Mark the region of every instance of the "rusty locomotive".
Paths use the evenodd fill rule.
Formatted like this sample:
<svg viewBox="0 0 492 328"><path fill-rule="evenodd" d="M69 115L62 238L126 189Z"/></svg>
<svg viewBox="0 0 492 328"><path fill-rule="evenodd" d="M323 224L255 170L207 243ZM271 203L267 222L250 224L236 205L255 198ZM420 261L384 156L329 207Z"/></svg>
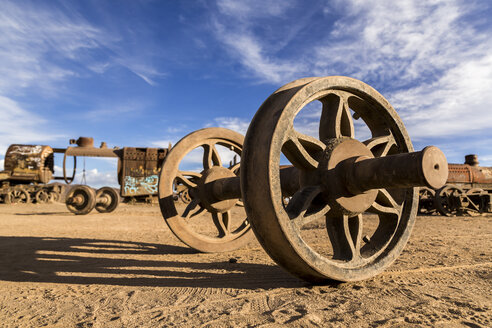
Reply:
<svg viewBox="0 0 492 328"><path fill-rule="evenodd" d="M465 164L448 164L448 168L449 172L446 184L441 188L437 190L426 188L422 188L420 192L420 197L419 210L420 214L427 215L436 213L447 216L462 215L476 215L492 212L492 167L480 167L477 155L472 154L465 156Z"/></svg>
<svg viewBox="0 0 492 328"><path fill-rule="evenodd" d="M121 198L130 199L145 199L157 194L158 174L163 161L169 149L163 148L150 148L120 147L108 148L104 141L99 148L94 147L94 139L87 137L81 137L76 140L71 138L69 148L55 148L45 145L25 145L15 144L10 146L5 154L4 170L0 172L0 201L7 203L28 203L32 201L40 203L60 200L65 193L66 186L74 181L77 165L77 157L109 157L118 158L118 166L117 173L120 186L119 196L115 189L110 187L103 187L96 191L86 186L76 186L70 189L65 197L68 209L77 214L86 214L94 208L100 212L109 212L115 209ZM54 157L56 153L63 154L63 176L54 176ZM73 171L69 173L66 168L68 157L73 157ZM48 183L53 180L64 180L66 184L58 183Z"/></svg>
<svg viewBox="0 0 492 328"><path fill-rule="evenodd" d="M12 144L7 150L4 161L4 170L0 172L0 200L6 203L28 203L32 201L39 203L59 200L63 191L64 185L58 183L48 184L53 178L54 170L54 161L53 150L50 146L42 145L28 145Z"/></svg>

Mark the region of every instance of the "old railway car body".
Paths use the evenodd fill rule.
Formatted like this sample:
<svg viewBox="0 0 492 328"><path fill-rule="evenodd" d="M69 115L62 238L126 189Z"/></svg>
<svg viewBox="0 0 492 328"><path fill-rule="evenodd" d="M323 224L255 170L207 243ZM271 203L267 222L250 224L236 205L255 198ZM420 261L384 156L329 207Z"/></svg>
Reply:
<svg viewBox="0 0 492 328"><path fill-rule="evenodd" d="M118 167L117 174L120 187L120 196L127 200L150 199L157 194L158 174L169 149L164 148L130 147L120 147L108 148L104 142L98 147L94 147L94 138L86 137L81 137L76 140L71 138L69 148L54 148L44 145L26 145L14 144L9 147L5 155L4 170L0 172L0 202L11 203L27 203L31 201L42 202L60 199L66 185L59 183L47 184L53 180L64 180L68 185L75 179L77 157L111 157L118 158ZM56 153L63 154L63 175L54 177L54 157ZM66 168L68 157L73 157L73 172L68 172Z"/></svg>
<svg viewBox="0 0 492 328"><path fill-rule="evenodd" d="M464 164L448 164L449 175L445 186L438 190L433 190L426 188L421 188L419 210L421 214L428 214L437 213L448 216L459 215L474 215L492 212L492 167L480 167L477 155L466 155Z"/></svg>

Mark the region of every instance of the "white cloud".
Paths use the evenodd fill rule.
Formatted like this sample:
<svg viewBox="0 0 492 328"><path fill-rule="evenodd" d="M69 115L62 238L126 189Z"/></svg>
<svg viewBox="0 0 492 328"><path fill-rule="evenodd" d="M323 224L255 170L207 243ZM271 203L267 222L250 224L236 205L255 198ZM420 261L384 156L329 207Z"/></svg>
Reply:
<svg viewBox="0 0 492 328"><path fill-rule="evenodd" d="M122 44L122 40L114 28L110 34L105 27L98 27L88 22L75 10L66 6L57 6L51 3L32 2L28 4L11 1L2 1L0 13L0 103L0 153L11 143L45 143L65 136L53 133L51 120L45 118L19 99L38 97L58 97L72 91L64 90L64 82L73 78L85 77L89 74L102 74L114 66L125 67L150 85L155 85L154 78L162 76L143 56L130 56ZM113 101L110 112L108 106L85 113L89 119L96 119L104 115L134 111L141 108L142 104L128 103L117 105Z"/></svg>
<svg viewBox="0 0 492 328"><path fill-rule="evenodd" d="M249 126L250 122L241 118L235 117L218 117L213 119L213 121L206 124L206 127L221 127L229 129L240 133L243 135L245 135Z"/></svg>
<svg viewBox="0 0 492 328"><path fill-rule="evenodd" d="M403 119L414 139L486 133L492 120L492 112L489 108L492 98L489 88L492 84L492 41L489 30L478 27L479 21L469 21L468 15L476 14L482 10L483 3L456 0L410 1L395 1L391 0L371 1L354 0L344 1L338 0L325 3L326 34L317 35L315 43L298 39L293 35L304 28L309 29L310 20L299 22L305 26L293 29L295 14L286 10L295 8L295 3L287 2L286 8L281 14L274 10L258 10L255 1L246 4L219 0L219 13L213 26L217 37L231 54L257 81L278 84L297 78L308 76L343 75L355 77L370 83L391 101ZM293 43L279 45L266 30L263 23L273 30L280 15L293 22L283 25L283 30L275 29L275 38ZM267 18L273 19L271 25ZM289 45L292 51L286 51Z"/></svg>
<svg viewBox="0 0 492 328"><path fill-rule="evenodd" d="M90 186L95 188L99 188L104 186L119 187L116 170L109 172L101 172L96 168L86 171L85 176L85 180L86 184ZM78 173L75 178L73 184L82 184L82 173Z"/></svg>
<svg viewBox="0 0 492 328"><path fill-rule="evenodd" d="M278 53L282 48L297 32L303 24L303 16L298 16L295 22L291 22L282 28L284 34L281 39L274 35L267 37L258 35L255 31L262 27L268 29L267 25L274 26L270 20L275 19L285 25L284 15L295 6L296 2L283 0L267 1L253 0L245 1L217 0L218 14L212 18L212 24L213 30L217 38L233 56L238 59L241 64L258 79L262 82L284 83L296 76L297 73L305 68L301 61L283 60L279 58Z"/></svg>
<svg viewBox="0 0 492 328"><path fill-rule="evenodd" d="M402 108L401 113L402 119L413 136L420 138L478 134L489 130L492 122L492 112L489 107L492 102L492 94L489 90L492 85L492 55L488 55L473 61L466 61L447 71L438 81L424 84L409 89L396 92L390 96L396 108Z"/></svg>
<svg viewBox="0 0 492 328"><path fill-rule="evenodd" d="M174 138L170 139L167 139L150 141L149 143L152 147L163 148L168 148L171 143L171 147L172 146L180 139Z"/></svg>
<svg viewBox="0 0 492 328"><path fill-rule="evenodd" d="M4 154L8 146L12 143L20 143L45 142L54 140L63 136L54 133L46 128L46 120L35 114L27 112L15 101L4 96L0 95L0 117L2 118L0 121L0 153Z"/></svg>
<svg viewBox="0 0 492 328"><path fill-rule="evenodd" d="M79 19L73 20L57 10L48 10L43 8L31 6L23 6L10 2L3 2L0 14L0 60L2 64L0 68L0 93L19 93L21 88L34 87L50 92L55 92L54 83L61 81L78 73L53 63L51 58L58 57L70 60L77 60L88 50L101 47L100 42L106 43L104 34L98 29L93 27Z"/></svg>
<svg viewBox="0 0 492 328"><path fill-rule="evenodd" d="M294 77L298 72L302 70L302 65L288 61L281 60L272 55L269 55L268 47L265 46L260 39L246 31L235 31L217 22L215 23L216 33L218 37L235 57L262 82L266 82L283 83Z"/></svg>
<svg viewBox="0 0 492 328"><path fill-rule="evenodd" d="M239 19L248 21L254 18L271 17L277 17L282 15L292 6L292 2L283 0L269 0L271 1L253 0L238 1L232 0L218 0L217 5L221 13Z"/></svg>
<svg viewBox="0 0 492 328"><path fill-rule="evenodd" d="M97 74L102 74L111 66L119 65L126 68L151 85L155 84L154 78L162 76L143 56L132 56L128 55L129 50L121 47L121 37L114 31L110 33L103 27L98 27L88 22L74 10L64 10L51 4L37 2L26 6L15 2L3 1L0 13L0 83L0 94L18 95L23 93L23 89L30 88L44 92L49 95L56 94L59 90L61 81L93 72Z"/></svg>

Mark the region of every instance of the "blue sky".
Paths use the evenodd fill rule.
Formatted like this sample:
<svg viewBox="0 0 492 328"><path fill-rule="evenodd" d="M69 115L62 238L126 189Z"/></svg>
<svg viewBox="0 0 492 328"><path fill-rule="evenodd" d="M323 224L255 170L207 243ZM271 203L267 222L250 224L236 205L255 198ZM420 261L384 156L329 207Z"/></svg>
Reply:
<svg viewBox="0 0 492 328"><path fill-rule="evenodd" d="M492 15L492 3L488 1L429 1L297 0L137 1L46 1L0 0L0 165L7 146L12 143L48 144L57 147L67 146L70 138L93 136L96 142L105 141L111 146L167 146L192 131L207 126L224 126L245 134L249 122L260 105L275 89L292 80L308 76L345 75L360 79L374 87L392 103L406 125L416 149L432 144L442 148L450 162L461 163L465 154L478 153L481 165L492 166ZM111 160L87 160L87 183L95 185L116 184L116 162Z"/></svg>

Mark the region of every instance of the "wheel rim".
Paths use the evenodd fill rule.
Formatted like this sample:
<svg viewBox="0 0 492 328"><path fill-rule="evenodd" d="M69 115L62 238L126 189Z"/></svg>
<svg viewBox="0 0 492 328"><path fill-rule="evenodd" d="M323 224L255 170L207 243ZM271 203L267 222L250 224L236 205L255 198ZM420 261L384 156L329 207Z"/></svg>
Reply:
<svg viewBox="0 0 492 328"><path fill-rule="evenodd" d="M355 126L349 108L360 118L373 135L363 142L375 157L401 152L412 152L413 148L409 137L400 119L393 108L378 92L362 82L350 78L338 77L308 78L295 81L279 89L264 102L252 121L245 140L245 150L241 167L242 176L241 183L246 209L257 237L265 249L276 262L295 275L309 281L316 282L331 279L346 281L365 279L377 274L393 262L406 244L415 220L418 201L417 188L410 188L398 192L381 189L377 192L376 201L367 211L377 214L380 223L368 238L363 237L364 215L360 214L326 218L326 227L333 254L323 254L301 237L300 228L311 220L324 219L328 210L318 196L320 187L311 181L303 183L302 179L303 173L317 168L322 160L322 154L332 141L354 137ZM299 206L286 207L282 196L279 169L281 153L300 171L301 189L291 198L300 202ZM322 103L319 133L319 140L294 130L294 119L304 107L317 99ZM301 215L292 215L292 209L298 207L308 209ZM310 195L303 198L302 193ZM265 146L259 151L260 145Z"/></svg>
<svg viewBox="0 0 492 328"><path fill-rule="evenodd" d="M218 148L223 152L228 151L237 156L241 156L243 136L231 130L220 128L208 128L193 132L182 139L174 146L164 161L160 174L159 185L159 204L165 220L172 232L183 242L193 248L203 252L222 252L234 250L245 245L254 237L240 200L230 200L219 203L225 206L225 210L207 204L200 193L200 184L208 172L219 171L229 177L235 176L238 172L239 164L224 168ZM176 186L185 185L191 200L184 209L179 209L173 199ZM185 171L182 167L190 156L198 151L202 152L200 168L193 171ZM198 219L200 213L203 218L199 226L192 220Z"/></svg>
<svg viewBox="0 0 492 328"><path fill-rule="evenodd" d="M99 189L98 189L96 193L96 198L98 198L102 197L107 198L108 202L103 204L97 204L95 207L96 210L101 213L108 213L112 212L117 208L119 200L117 192L113 188L109 187L103 187Z"/></svg>
<svg viewBox="0 0 492 328"><path fill-rule="evenodd" d="M465 211L468 215L473 216L479 215L486 211L486 206L487 204L484 196L488 195L483 189L479 188L473 188L465 192L465 196L467 201L467 206Z"/></svg>
<svg viewBox="0 0 492 328"><path fill-rule="evenodd" d="M435 213L436 213L435 200L434 202L435 196L435 190L426 187L422 187L421 189L420 187L419 200L419 208L418 210L419 214L424 215L431 215Z"/></svg>
<svg viewBox="0 0 492 328"><path fill-rule="evenodd" d="M462 212L462 197L464 194L463 190L457 186L453 185L448 185L441 189L440 189L436 195L436 207L440 214L446 216L454 216L461 212Z"/></svg>
<svg viewBox="0 0 492 328"><path fill-rule="evenodd" d="M14 190L10 192L10 202L14 204L21 203L28 203L30 199L29 194L24 190Z"/></svg>
<svg viewBox="0 0 492 328"><path fill-rule="evenodd" d="M66 207L73 213L79 215L84 215L90 213L94 209L96 200L95 193L93 189L87 186L79 186L72 189L67 196ZM70 203L70 199L74 198L78 198L80 196L81 202L76 204Z"/></svg>

